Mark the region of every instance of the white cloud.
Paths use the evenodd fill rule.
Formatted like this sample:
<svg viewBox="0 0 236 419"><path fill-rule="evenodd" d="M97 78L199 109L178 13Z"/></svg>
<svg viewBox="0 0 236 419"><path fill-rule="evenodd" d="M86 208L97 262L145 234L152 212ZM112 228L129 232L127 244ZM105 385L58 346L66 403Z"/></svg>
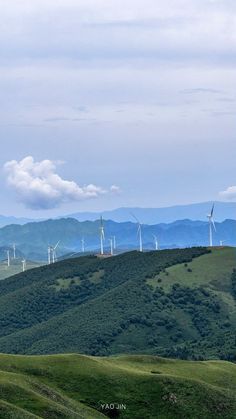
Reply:
<svg viewBox="0 0 236 419"><path fill-rule="evenodd" d="M121 193L121 188L120 187L116 185L112 185L110 188L110 190L112 193L119 194Z"/></svg>
<svg viewBox="0 0 236 419"><path fill-rule="evenodd" d="M231 200L235 200L236 198L236 186L231 186L229 187L225 190L220 192L220 194L219 194L222 199Z"/></svg>
<svg viewBox="0 0 236 419"><path fill-rule="evenodd" d="M17 194L19 201L23 203L27 207L33 209L49 209L57 207L66 202L79 201L99 197L99 196L107 193L107 191L100 187L93 184L91 184L81 187L75 182L62 179L56 172L56 168L59 162L54 162L50 160L44 160L36 163L31 155L18 162L19 161L13 160L5 163L4 168L7 178L8 184L14 189ZM110 191L114 191L114 186L112 186Z"/></svg>

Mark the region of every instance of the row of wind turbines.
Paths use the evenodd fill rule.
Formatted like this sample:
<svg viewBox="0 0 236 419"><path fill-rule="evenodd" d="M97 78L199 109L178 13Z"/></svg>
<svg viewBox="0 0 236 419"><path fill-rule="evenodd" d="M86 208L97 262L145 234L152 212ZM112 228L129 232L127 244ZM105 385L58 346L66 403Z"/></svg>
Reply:
<svg viewBox="0 0 236 419"><path fill-rule="evenodd" d="M211 211L207 216L209 224L209 247L213 247L213 229L216 233L216 227L214 219L214 213L215 205L213 204ZM138 228L137 231L139 238L139 249L141 253L143 250L142 230L142 225L135 215L133 214L131 214L136 221L137 223ZM155 246L155 250L159 250L159 245L157 237L154 235L153 235ZM223 246L226 241L227 240L220 240L220 246Z"/></svg>
<svg viewBox="0 0 236 419"><path fill-rule="evenodd" d="M9 269L11 265L11 261L10 250L6 250L7 258L7 266ZM14 260L18 259L16 257L16 246L15 242L12 246L13 252L13 260ZM22 272L25 272L27 264L26 263L26 259L24 259L26 258L22 259L21 264L22 262Z"/></svg>
<svg viewBox="0 0 236 419"><path fill-rule="evenodd" d="M213 248L213 229L216 233L216 228L214 218L214 203L211 209L211 211L207 216L209 224L209 246ZM100 220L99 234L100 240L100 255L102 256L104 255L105 239L105 230L104 225L103 218L101 215ZM143 235L142 233L143 225L137 217L132 213L132 217L133 217L137 224L137 231L139 246L139 251L143 253ZM116 249L116 237L114 236L109 238L110 250L110 255L113 256ZM160 250L160 245L157 236L152 234L155 251ZM86 239L82 238L81 243L81 247L82 253L85 253L85 240ZM54 256L54 251L55 251L59 243L58 243L55 248L50 248ZM226 240L220 240L220 246L223 246ZM53 264L55 261L55 257L53 257Z"/></svg>
<svg viewBox="0 0 236 419"><path fill-rule="evenodd" d="M211 210L211 212L207 215L209 226L209 247L213 247L213 229L216 233L216 227L214 219L214 214L215 206L213 203ZM143 226L139 219L133 214L131 214L137 223L137 232L139 244L139 251L143 253L143 243L142 228ZM101 255L104 255L104 247L105 235L104 228L103 219L101 216L100 223L100 251ZM160 246L156 235L152 235L153 237L155 250L160 250ZM110 254L113 255L112 240L111 238L110 240L111 246L111 250ZM226 241L227 240L220 240L220 246L223 246Z"/></svg>
<svg viewBox="0 0 236 419"><path fill-rule="evenodd" d="M100 233L100 253L103 257L104 254L104 250L105 234L103 219L101 215L100 222L100 229L99 227ZM133 213L132 215L136 221L138 226L137 233L139 240L139 251L143 253L143 248L142 229L142 225L135 215ZM116 237L114 236L109 239L110 247L110 256L114 255L114 250L116 250ZM160 249L158 239L156 235L152 235L154 240L155 251Z"/></svg>
<svg viewBox="0 0 236 419"><path fill-rule="evenodd" d="M213 248L213 232L216 232L216 227L214 219L214 212L215 208L214 203L210 212L207 216L209 225L209 246ZM133 217L137 224L137 233L139 246L139 251L143 253L143 225L137 217L132 213L132 217ZM57 260L57 251L60 241L58 241L55 246L48 245L47 253L48 257L48 264L54 264ZM100 222L99 232L100 242L100 255L103 256L104 255L105 241L105 231L103 218L101 215ZM117 248L116 241L116 235L109 238L110 255L113 256ZM156 251L160 250L160 245L157 236L152 234L154 247ZM86 248L85 238L81 238L81 252L85 254ZM10 250L7 250L7 267L11 266L11 260ZM23 273L26 270L27 264L25 257L21 262L22 264L22 269ZM16 260L16 244L13 244L12 248L13 252L13 260ZM223 246L226 240L220 240L220 246Z"/></svg>

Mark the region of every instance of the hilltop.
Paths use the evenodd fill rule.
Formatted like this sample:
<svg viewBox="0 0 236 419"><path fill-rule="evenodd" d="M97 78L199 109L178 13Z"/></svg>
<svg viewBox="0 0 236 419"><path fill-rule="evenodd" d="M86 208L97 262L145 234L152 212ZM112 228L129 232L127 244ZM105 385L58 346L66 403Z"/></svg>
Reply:
<svg viewBox="0 0 236 419"><path fill-rule="evenodd" d="M212 419L219 418L232 419L236 417L236 365L228 362L217 361L197 362L169 360L161 358L148 356L126 356L106 358L91 357L69 354L71 355L38 356L34 357L0 355L1 383L0 415L6 419L50 418L73 419L96 419L108 417L112 418L117 417L131 419L151 418L170 419L177 418Z"/></svg>
<svg viewBox="0 0 236 419"><path fill-rule="evenodd" d="M40 354L78 352L94 355L106 355L122 353L144 353L191 359L216 358L235 359L236 295L236 286L233 271L236 265L235 248L215 248L211 251L206 248L190 248L146 253L132 252L105 259L89 256L62 261L50 266L43 266L12 277L0 282L0 352L30 354Z"/></svg>

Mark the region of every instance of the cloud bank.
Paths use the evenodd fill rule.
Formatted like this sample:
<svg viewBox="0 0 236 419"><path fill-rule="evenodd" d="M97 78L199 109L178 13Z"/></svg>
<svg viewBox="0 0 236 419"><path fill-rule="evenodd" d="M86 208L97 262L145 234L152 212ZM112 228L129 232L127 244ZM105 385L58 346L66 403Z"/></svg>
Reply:
<svg viewBox="0 0 236 419"><path fill-rule="evenodd" d="M20 161L13 160L5 163L4 170L7 176L7 181L9 185L17 194L19 201L23 203L28 208L36 210L43 209L50 209L58 207L64 203L89 199L98 197L109 192L98 185L91 184L81 187L75 182L62 179L56 172L56 170L58 163L48 160L36 162L32 156L29 156ZM111 192L117 191L117 187L113 185L110 189Z"/></svg>
<svg viewBox="0 0 236 419"><path fill-rule="evenodd" d="M236 186L231 186L229 187L225 190L220 192L220 197L223 199L230 200L228 201L232 200L236 200Z"/></svg>

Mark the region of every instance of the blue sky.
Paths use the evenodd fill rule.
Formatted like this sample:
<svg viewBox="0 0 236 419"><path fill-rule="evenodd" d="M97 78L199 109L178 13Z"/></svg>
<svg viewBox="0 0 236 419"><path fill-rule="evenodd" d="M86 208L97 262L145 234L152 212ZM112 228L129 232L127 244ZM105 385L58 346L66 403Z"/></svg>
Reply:
<svg viewBox="0 0 236 419"><path fill-rule="evenodd" d="M56 0L12 0L0 7L1 38L0 43L0 97L1 103L0 126L2 175L0 179L1 194L0 213L41 217L86 210L99 210L123 206L159 206L222 199L236 200L235 146L236 124L236 3L229 0L135 0Z"/></svg>

